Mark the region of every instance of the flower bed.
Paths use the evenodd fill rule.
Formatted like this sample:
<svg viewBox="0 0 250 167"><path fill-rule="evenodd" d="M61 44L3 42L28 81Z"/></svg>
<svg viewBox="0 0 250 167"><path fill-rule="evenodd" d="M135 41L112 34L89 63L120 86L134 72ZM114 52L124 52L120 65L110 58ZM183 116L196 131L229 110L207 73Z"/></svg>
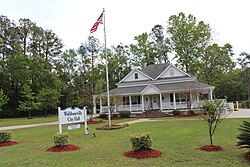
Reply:
<svg viewBox="0 0 250 167"><path fill-rule="evenodd" d="M110 128L109 125L105 125L101 127L95 129L98 130L112 130L124 128L130 125L126 123L122 124L112 124Z"/></svg>
<svg viewBox="0 0 250 167"><path fill-rule="evenodd" d="M180 114L182 115L178 115L175 117L181 117L179 118L186 117L192 117L200 115L198 114Z"/></svg>
<svg viewBox="0 0 250 167"><path fill-rule="evenodd" d="M20 142L12 141L6 141L8 142L4 142L0 143L0 147L7 146L11 146L19 143Z"/></svg>
<svg viewBox="0 0 250 167"><path fill-rule="evenodd" d="M125 118L117 117L111 117L111 120L121 120ZM104 120L109 120L109 118L100 118Z"/></svg>
<svg viewBox="0 0 250 167"><path fill-rule="evenodd" d="M147 149L135 150L129 151L124 153L124 156L131 158L141 159L156 158L160 156L161 154L161 152L160 151L149 148Z"/></svg>
<svg viewBox="0 0 250 167"><path fill-rule="evenodd" d="M246 160L250 162L250 152L247 152L244 157L245 157Z"/></svg>
<svg viewBox="0 0 250 167"><path fill-rule="evenodd" d="M70 144L66 144L68 145L60 146L54 146L47 149L47 151L54 152L64 152L71 151L75 151L80 149L80 147Z"/></svg>
<svg viewBox="0 0 250 167"><path fill-rule="evenodd" d="M206 145L201 147L200 146L200 150L209 151L221 151L223 148L224 147L212 145Z"/></svg>

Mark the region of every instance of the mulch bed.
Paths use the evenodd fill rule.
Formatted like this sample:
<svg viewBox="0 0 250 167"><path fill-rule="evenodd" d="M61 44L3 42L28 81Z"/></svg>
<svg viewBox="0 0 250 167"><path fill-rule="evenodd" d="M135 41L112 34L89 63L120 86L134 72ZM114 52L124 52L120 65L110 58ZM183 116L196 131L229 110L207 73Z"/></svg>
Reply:
<svg viewBox="0 0 250 167"><path fill-rule="evenodd" d="M112 124L111 123L111 127L118 127L122 125ZM109 125L104 125L104 127L109 127Z"/></svg>
<svg viewBox="0 0 250 167"><path fill-rule="evenodd" d="M161 152L157 150L151 149L150 148L148 149L136 150L128 151L124 153L124 156L131 158L141 159L156 158L160 156L161 154Z"/></svg>
<svg viewBox="0 0 250 167"><path fill-rule="evenodd" d="M125 118L117 117L112 117L111 120L121 120ZM100 118L104 120L109 120L109 118Z"/></svg>
<svg viewBox="0 0 250 167"><path fill-rule="evenodd" d="M20 142L12 141L6 141L8 142L4 142L0 143L0 147L7 146L11 146L19 143Z"/></svg>
<svg viewBox="0 0 250 167"><path fill-rule="evenodd" d="M200 146L200 150L209 151L221 151L223 148L224 147L212 145L206 145L201 147Z"/></svg>
<svg viewBox="0 0 250 167"><path fill-rule="evenodd" d="M198 114L180 114L182 115L178 115L175 117L181 117L179 118L186 117L192 117L200 115Z"/></svg>
<svg viewBox="0 0 250 167"><path fill-rule="evenodd" d="M250 161L250 152L247 152L244 157L245 157L245 158L249 163Z"/></svg>
<svg viewBox="0 0 250 167"><path fill-rule="evenodd" d="M54 152L64 152L71 151L75 151L80 149L80 147L70 144L62 146L54 146L47 149L47 151Z"/></svg>

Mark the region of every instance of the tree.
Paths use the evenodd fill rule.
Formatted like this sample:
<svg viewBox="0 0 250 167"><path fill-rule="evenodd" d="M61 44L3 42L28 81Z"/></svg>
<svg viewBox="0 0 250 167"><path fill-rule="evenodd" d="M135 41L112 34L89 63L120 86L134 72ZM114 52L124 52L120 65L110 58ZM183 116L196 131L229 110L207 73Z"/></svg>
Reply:
<svg viewBox="0 0 250 167"><path fill-rule="evenodd" d="M142 68L146 66L151 64L155 64L155 55L153 47L149 44L149 37L148 33L142 33L142 34L135 37L134 39L137 43L136 44L132 44L130 45L131 51L132 55L133 53L133 59L132 57L133 63L132 61L133 66Z"/></svg>
<svg viewBox="0 0 250 167"><path fill-rule="evenodd" d="M49 109L55 109L57 106L59 102L60 94L58 91L48 88L44 88L40 90L38 96L37 94L37 99L39 103L39 107L43 109L44 113L45 118L46 117Z"/></svg>
<svg viewBox="0 0 250 167"><path fill-rule="evenodd" d="M245 52L243 52L238 56L241 56L237 59L238 61L238 62L242 67L243 68L248 68L248 75L247 73L248 79L248 83L247 81L248 85L248 100L250 100L250 54Z"/></svg>
<svg viewBox="0 0 250 167"><path fill-rule="evenodd" d="M7 103L9 99L8 98L4 93L2 89L0 89L0 113L2 110L2 106L6 104L7 104Z"/></svg>
<svg viewBox="0 0 250 167"><path fill-rule="evenodd" d="M217 127L227 116L228 115L224 112L228 112L228 114L233 111L227 106L223 100L204 100L198 105L200 105L200 109L202 113L202 114L201 118L207 123L208 127L209 137L211 147L213 144L213 136Z"/></svg>
<svg viewBox="0 0 250 167"><path fill-rule="evenodd" d="M225 45L221 47L217 44L212 44L205 48L204 54L203 52L198 59L199 61L199 70L197 75L198 75L199 80L204 82L208 84L212 84L213 82L221 77L221 75L230 71L234 68L234 63L232 60L233 53L232 50L232 46L229 44L225 44Z"/></svg>
<svg viewBox="0 0 250 167"><path fill-rule="evenodd" d="M39 103L35 102L35 98L34 94L31 89L29 85L25 84L23 86L23 90L21 92L23 100L24 101L19 101L20 105L19 103L19 108L17 108L21 111L27 112L28 111L29 113L29 117L27 118L31 119L31 111L38 109L38 107Z"/></svg>
<svg viewBox="0 0 250 167"><path fill-rule="evenodd" d="M209 25L204 23L203 21L197 22L196 18L192 15L187 16L182 12L177 15L171 15L168 21L167 32L170 37L170 41L173 52L174 51L175 55L174 59L176 59L178 65L183 68L186 72L191 74L196 75L197 70L198 58L203 51L204 48L210 43L211 39L211 29Z"/></svg>

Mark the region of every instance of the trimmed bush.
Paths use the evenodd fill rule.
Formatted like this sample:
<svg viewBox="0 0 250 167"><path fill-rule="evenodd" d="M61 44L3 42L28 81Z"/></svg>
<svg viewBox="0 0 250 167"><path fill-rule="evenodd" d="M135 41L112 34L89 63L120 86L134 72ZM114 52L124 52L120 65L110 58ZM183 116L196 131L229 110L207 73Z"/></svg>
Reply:
<svg viewBox="0 0 250 167"><path fill-rule="evenodd" d="M11 137L11 132L9 131L2 131L4 132L0 132L0 143L1 143L5 142L10 141Z"/></svg>
<svg viewBox="0 0 250 167"><path fill-rule="evenodd" d="M147 149L151 147L152 145L152 141L149 134L137 134L133 136L132 136L130 140L132 144L132 149L135 150Z"/></svg>
<svg viewBox="0 0 250 167"><path fill-rule="evenodd" d="M63 146L67 144L69 140L69 134L65 132L63 133L57 133L53 136L54 142L56 146Z"/></svg>
<svg viewBox="0 0 250 167"><path fill-rule="evenodd" d="M173 115L175 116L180 115L180 110L176 109L172 111Z"/></svg>
<svg viewBox="0 0 250 167"><path fill-rule="evenodd" d="M129 111L120 111L119 113L120 117L125 118L130 118L131 112Z"/></svg>
<svg viewBox="0 0 250 167"><path fill-rule="evenodd" d="M103 113L98 116L101 118L107 118L108 116L109 115Z"/></svg>
<svg viewBox="0 0 250 167"><path fill-rule="evenodd" d="M194 110L188 110L187 113L188 114L192 115L196 113L195 112Z"/></svg>

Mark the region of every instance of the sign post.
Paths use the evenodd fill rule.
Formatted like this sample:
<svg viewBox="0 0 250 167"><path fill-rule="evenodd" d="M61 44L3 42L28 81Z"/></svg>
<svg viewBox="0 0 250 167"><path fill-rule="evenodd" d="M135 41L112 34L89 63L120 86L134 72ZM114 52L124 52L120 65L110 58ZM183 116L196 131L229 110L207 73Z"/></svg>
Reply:
<svg viewBox="0 0 250 167"><path fill-rule="evenodd" d="M80 124L75 124L78 123L84 122L85 128L85 134L88 134L87 119L87 113L86 108L85 106L83 110L79 108L67 108L63 110L62 111L60 107L58 107L58 111L59 127L59 133L62 133L62 125L65 124L72 124L68 126L68 129L71 130L78 128L80 128Z"/></svg>

